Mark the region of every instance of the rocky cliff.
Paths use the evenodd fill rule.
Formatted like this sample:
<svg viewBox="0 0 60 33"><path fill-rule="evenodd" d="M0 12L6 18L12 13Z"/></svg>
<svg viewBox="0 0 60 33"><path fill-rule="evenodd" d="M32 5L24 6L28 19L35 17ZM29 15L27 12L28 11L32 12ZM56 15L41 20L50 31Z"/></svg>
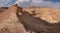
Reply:
<svg viewBox="0 0 60 33"><path fill-rule="evenodd" d="M49 21L49 23L56 23L60 21L60 10L52 8L40 8L30 7L28 8L29 7L22 9L26 11L27 11L32 14L34 10L36 15L34 16L37 17L47 21Z"/></svg>
<svg viewBox="0 0 60 33"><path fill-rule="evenodd" d="M3 10L5 12L0 13L0 33L30 33L26 31L23 25L24 24L19 23L22 21L19 21L16 15L17 10L18 6L16 5L17 4L13 5L7 9L4 10L6 11ZM2 10L2 8L0 9Z"/></svg>
<svg viewBox="0 0 60 33"><path fill-rule="evenodd" d="M3 10L4 12L0 13L0 33L31 33L26 31L24 27L23 24L20 23L21 21L18 21L17 15L16 15L16 13L18 9L18 6L17 5L12 5L11 7L8 8L8 9L4 9L4 10L3 9L0 9ZM23 8L23 11L26 11L29 12L30 14L34 14L34 17L42 18L40 18L47 21L49 21L49 23L56 23L60 21L60 15L59 14L60 14L60 10L57 9L54 9L54 8L35 8L35 7L30 7L30 8L28 7L28 8ZM53 31L54 31L54 28ZM20 9L19 9L20 10ZM5 10L5 11L4 10ZM26 15L25 15L26 16ZM24 17L24 16L23 16ZM39 28L38 28L39 29Z"/></svg>

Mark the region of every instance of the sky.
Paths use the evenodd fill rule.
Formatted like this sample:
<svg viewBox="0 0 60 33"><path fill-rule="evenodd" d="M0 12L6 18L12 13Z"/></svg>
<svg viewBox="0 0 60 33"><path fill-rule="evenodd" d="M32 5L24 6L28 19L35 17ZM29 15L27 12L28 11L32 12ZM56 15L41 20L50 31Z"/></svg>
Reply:
<svg viewBox="0 0 60 33"><path fill-rule="evenodd" d="M48 7L60 9L60 0L0 0L0 7L8 7L14 4L17 4L21 7Z"/></svg>

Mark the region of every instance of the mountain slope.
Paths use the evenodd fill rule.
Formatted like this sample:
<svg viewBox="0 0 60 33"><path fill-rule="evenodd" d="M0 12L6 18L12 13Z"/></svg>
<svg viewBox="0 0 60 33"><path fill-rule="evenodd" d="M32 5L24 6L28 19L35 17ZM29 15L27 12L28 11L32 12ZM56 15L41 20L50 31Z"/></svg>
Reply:
<svg viewBox="0 0 60 33"><path fill-rule="evenodd" d="M24 24L19 23L22 21L19 21L16 15L17 10L18 6L16 5L17 4L13 5L6 10L4 12L0 13L0 33L30 33L26 31L23 25Z"/></svg>
<svg viewBox="0 0 60 33"><path fill-rule="evenodd" d="M32 7L28 7L23 9L23 10L27 11L32 14L32 11L35 11L35 15L36 13L35 17L37 17L47 21L49 21L49 23L58 23L56 22L60 21L60 17L59 13L60 15L60 10L52 8L36 8Z"/></svg>

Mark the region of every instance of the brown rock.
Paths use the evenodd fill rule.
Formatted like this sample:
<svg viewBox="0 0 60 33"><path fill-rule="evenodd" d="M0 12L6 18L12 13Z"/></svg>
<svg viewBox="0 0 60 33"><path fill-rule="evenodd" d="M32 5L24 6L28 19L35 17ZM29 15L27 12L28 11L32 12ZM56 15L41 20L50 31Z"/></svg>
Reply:
<svg viewBox="0 0 60 33"><path fill-rule="evenodd" d="M17 9L16 11L17 8L16 5L12 5L14 6L9 7L6 11L0 14L0 23L3 22L1 23L8 22L17 21L18 19L16 16Z"/></svg>
<svg viewBox="0 0 60 33"><path fill-rule="evenodd" d="M24 24L19 23L22 21L18 21L18 19L16 15L17 10L18 6L16 5L17 4L13 5L10 7L5 11L1 13L0 14L0 33L30 33L26 31L23 25Z"/></svg>
<svg viewBox="0 0 60 33"><path fill-rule="evenodd" d="M49 21L49 23L58 23L56 22L60 21L60 17L59 13L60 15L60 10L52 8L36 8L32 7L28 8L29 7L22 9L26 11L27 11L32 14L32 11L35 11L36 15L34 16L37 17L47 21Z"/></svg>
<svg viewBox="0 0 60 33"><path fill-rule="evenodd" d="M39 18L35 17L26 11L22 11L18 10L21 11L17 13L17 17L20 18L18 19L22 21L22 23L28 32L28 30L29 30L40 33L60 33L60 23L57 23L53 24L49 23L46 21ZM21 13L22 13L22 15L18 14Z"/></svg>

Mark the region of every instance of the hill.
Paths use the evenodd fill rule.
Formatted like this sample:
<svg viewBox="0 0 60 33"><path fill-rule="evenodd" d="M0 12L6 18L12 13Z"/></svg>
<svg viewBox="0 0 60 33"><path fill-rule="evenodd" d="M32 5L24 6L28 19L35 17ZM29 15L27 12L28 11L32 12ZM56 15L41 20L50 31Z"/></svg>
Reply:
<svg viewBox="0 0 60 33"><path fill-rule="evenodd" d="M26 31L23 25L24 24L19 23L22 21L19 21L16 15L17 10L18 6L16 4L11 6L8 8L9 9L2 7L4 8L0 8L1 12L3 10L5 12L0 13L0 33L30 33Z"/></svg>
<svg viewBox="0 0 60 33"><path fill-rule="evenodd" d="M60 21L60 10L59 9L49 8L39 8L35 7L37 8L33 7L26 7L28 8L23 8L24 11L27 11L32 14L34 10L36 15L34 16L37 17L50 22L51 23L56 23Z"/></svg>
<svg viewBox="0 0 60 33"><path fill-rule="evenodd" d="M22 21L18 21L18 19L16 15L17 9L18 11L18 6L16 5L12 5L11 7L7 8L0 8L2 12L2 10L5 12L0 13L0 31L3 33L8 32L9 33L9 32L14 33L18 33L16 32L22 33L26 33L24 32L28 33L30 33L26 31L23 25L24 24L19 23ZM49 23L58 23L60 21L60 17L59 13L60 15L60 10L52 8L43 8L31 7L26 7L28 8L23 8L23 11L26 11L30 13L31 14L35 14L32 16L40 18L44 20L49 21ZM54 31L55 27L54 29L51 31ZM22 16L24 17L25 16L27 15ZM20 9L19 10L20 12ZM25 18L26 18L27 17L25 17ZM40 24L39 23L39 25L40 25ZM32 29L33 29L33 28L32 27ZM38 29L39 29L39 28L38 27ZM58 29L59 29L59 28L58 27ZM5 32L3 32L3 31L4 31Z"/></svg>

